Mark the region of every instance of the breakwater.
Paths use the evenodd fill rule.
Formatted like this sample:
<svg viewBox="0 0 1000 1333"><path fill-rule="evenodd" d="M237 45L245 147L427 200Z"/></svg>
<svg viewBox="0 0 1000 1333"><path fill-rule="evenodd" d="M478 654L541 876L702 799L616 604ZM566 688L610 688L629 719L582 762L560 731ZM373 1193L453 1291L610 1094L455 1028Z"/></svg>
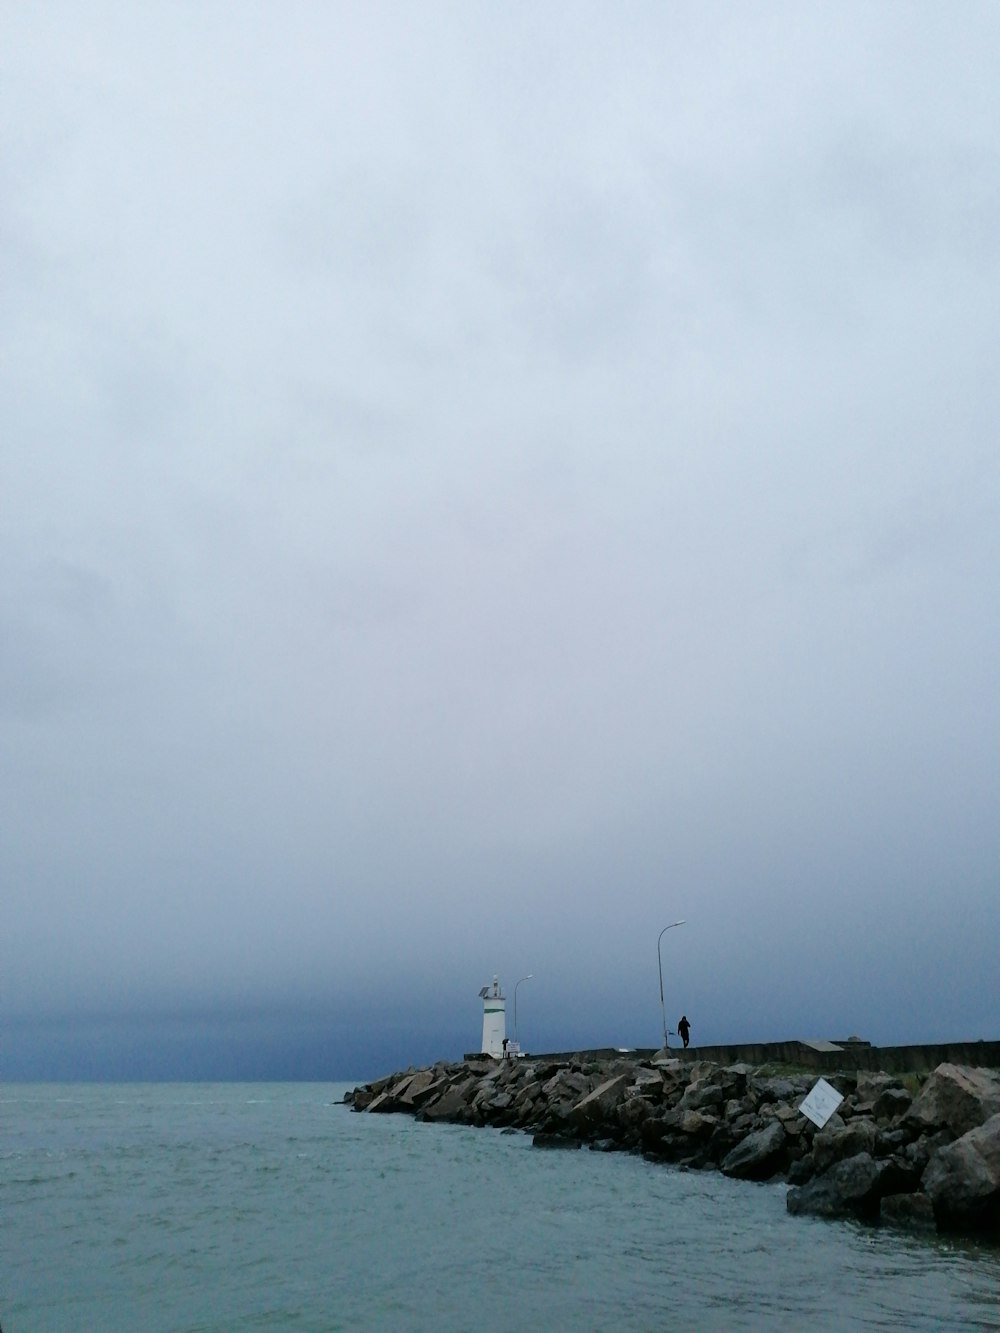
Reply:
<svg viewBox="0 0 1000 1333"><path fill-rule="evenodd" d="M357 1112L404 1113L425 1121L487 1126L529 1132L538 1148L580 1148L630 1152L693 1169L717 1169L734 1179L788 1181L787 1206L790 1212L882 1222L914 1230L942 1230L1000 1239L1000 1074L988 1068L942 1063L927 1076L853 1069L826 1073L843 1100L826 1124L818 1129L799 1109L816 1076L697 1059L613 1053L604 1058L495 1060L487 1057L408 1070L354 1089L344 1097Z"/></svg>
<svg viewBox="0 0 1000 1333"><path fill-rule="evenodd" d="M876 1046L865 1040L850 1038L840 1041L791 1039L777 1042L724 1044L672 1050L671 1054L676 1058L689 1061L709 1061L724 1065L744 1063L754 1066L789 1065L822 1073L852 1071L896 1073L928 1073L943 1063L1000 1070L1000 1041L972 1041L896 1046ZM625 1055L635 1060L651 1060L662 1057L664 1052L655 1048L606 1048L530 1054L529 1058L535 1062L608 1060ZM464 1056L466 1060L476 1061L482 1058L480 1052Z"/></svg>

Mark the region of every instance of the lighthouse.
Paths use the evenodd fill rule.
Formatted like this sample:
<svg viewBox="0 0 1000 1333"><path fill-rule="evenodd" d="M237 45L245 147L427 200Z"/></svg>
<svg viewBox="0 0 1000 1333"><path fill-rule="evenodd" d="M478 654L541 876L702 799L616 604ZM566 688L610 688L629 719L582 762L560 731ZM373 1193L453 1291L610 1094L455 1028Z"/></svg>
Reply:
<svg viewBox="0 0 1000 1333"><path fill-rule="evenodd" d="M494 976L492 986L484 986L480 992L480 997L483 1001L483 1030L481 1052L502 1059L506 1053L505 1006L505 998L500 989L498 977Z"/></svg>

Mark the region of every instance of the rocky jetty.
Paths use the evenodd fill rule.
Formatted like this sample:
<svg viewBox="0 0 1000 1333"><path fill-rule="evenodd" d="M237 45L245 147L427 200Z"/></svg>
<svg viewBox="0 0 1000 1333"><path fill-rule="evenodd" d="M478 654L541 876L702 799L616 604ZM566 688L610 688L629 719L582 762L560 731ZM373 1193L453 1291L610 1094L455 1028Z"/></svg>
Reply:
<svg viewBox="0 0 1000 1333"><path fill-rule="evenodd" d="M468 1060L395 1074L349 1092L344 1100L365 1114L404 1112L422 1120L516 1129L532 1134L535 1146L625 1151L694 1169L717 1169L735 1179L788 1181L788 1211L885 1223L910 1229L951 1231L1000 1239L1000 1072L942 1063L928 1076L852 1072L827 1076L845 1100L820 1130L798 1108L815 1081L815 1075L779 1074L741 1064L723 1066L705 1061L684 1061L662 1054L652 1060Z"/></svg>

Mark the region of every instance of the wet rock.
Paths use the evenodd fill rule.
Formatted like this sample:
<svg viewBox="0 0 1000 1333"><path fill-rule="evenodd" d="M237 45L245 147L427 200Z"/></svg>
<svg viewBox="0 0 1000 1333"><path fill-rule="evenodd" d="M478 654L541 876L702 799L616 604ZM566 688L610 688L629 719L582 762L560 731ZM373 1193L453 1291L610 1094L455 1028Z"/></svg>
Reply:
<svg viewBox="0 0 1000 1333"><path fill-rule="evenodd" d="M882 1223L898 1229L921 1233L928 1233L936 1231L933 1207L927 1195L921 1192L888 1195L882 1199L880 1213Z"/></svg>
<svg viewBox="0 0 1000 1333"><path fill-rule="evenodd" d="M662 1116L650 1116L642 1121L638 1127L638 1139L642 1149L647 1152L658 1152L663 1141L670 1131Z"/></svg>
<svg viewBox="0 0 1000 1333"><path fill-rule="evenodd" d="M563 1149L567 1150L578 1149L582 1146L580 1138L571 1138L565 1135L549 1132L540 1132L533 1135L532 1142L533 1147L548 1149Z"/></svg>
<svg viewBox="0 0 1000 1333"><path fill-rule="evenodd" d="M787 1173L788 1185L797 1186L804 1184L814 1176L816 1172L815 1163L811 1153L806 1153L800 1158L791 1164Z"/></svg>
<svg viewBox="0 0 1000 1333"><path fill-rule="evenodd" d="M882 1198L899 1194L908 1194L917 1191L920 1185L921 1173L901 1157L896 1156L878 1161L881 1172L879 1187Z"/></svg>
<svg viewBox="0 0 1000 1333"><path fill-rule="evenodd" d="M931 1201L938 1224L944 1229L1000 1233L1000 1114L996 1114L984 1124L969 1131L954 1142L939 1149L931 1159L923 1175L923 1188Z"/></svg>
<svg viewBox="0 0 1000 1333"><path fill-rule="evenodd" d="M786 1206L789 1212L795 1214L802 1213L826 1217L854 1217L871 1221L878 1217L881 1194L880 1185L882 1170L869 1153L864 1152L838 1162L800 1187L791 1188L786 1197Z"/></svg>

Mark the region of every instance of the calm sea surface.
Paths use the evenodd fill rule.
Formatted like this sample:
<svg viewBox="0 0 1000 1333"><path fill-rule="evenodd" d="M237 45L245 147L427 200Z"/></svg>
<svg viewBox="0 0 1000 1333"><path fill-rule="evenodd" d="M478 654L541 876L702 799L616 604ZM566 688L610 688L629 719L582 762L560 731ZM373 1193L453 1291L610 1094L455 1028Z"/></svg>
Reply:
<svg viewBox="0 0 1000 1333"><path fill-rule="evenodd" d="M0 1323L5 1333L47 1330L442 1329L1000 1329L1000 1253L786 1215L783 1186L745 1184L616 1155L534 1150L526 1136L355 1114L335 1104L348 1084L9 1085L2 1094Z"/></svg>

